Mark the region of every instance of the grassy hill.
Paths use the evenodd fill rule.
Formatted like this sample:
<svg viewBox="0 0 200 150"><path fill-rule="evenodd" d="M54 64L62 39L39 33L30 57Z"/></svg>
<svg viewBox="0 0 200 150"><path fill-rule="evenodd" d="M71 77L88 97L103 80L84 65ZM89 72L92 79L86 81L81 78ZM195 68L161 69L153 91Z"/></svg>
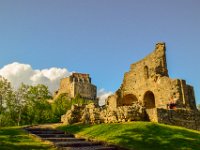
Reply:
<svg viewBox="0 0 200 150"><path fill-rule="evenodd" d="M148 122L132 122L128 123L108 124L91 125L75 124L76 125L62 126L58 127L59 129L67 131L78 135L84 137L101 141L105 141L110 143L119 145L126 148L138 150L175 150L200 150L200 132L198 131L191 130L180 127L171 126L167 125Z"/></svg>
<svg viewBox="0 0 200 150"><path fill-rule="evenodd" d="M48 143L42 142L38 139L27 133L20 128L22 127L5 127L1 128L0 126L0 150L38 150L36 149L45 150L55 150L55 148L53 148L53 146Z"/></svg>
<svg viewBox="0 0 200 150"><path fill-rule="evenodd" d="M78 124L66 126L60 126L56 128L58 128L87 138L101 141L105 141L109 143L119 145L123 147L135 150L180 150L200 150L200 132L179 127L172 126L154 123L146 122L131 122L129 123L107 124L92 125L88 125ZM35 149L50 150L56 150L48 143L42 142L36 138L31 135L29 135L20 128L22 127L8 127L4 128L0 128L0 150L31 150ZM48 127L54 127L52 124Z"/></svg>

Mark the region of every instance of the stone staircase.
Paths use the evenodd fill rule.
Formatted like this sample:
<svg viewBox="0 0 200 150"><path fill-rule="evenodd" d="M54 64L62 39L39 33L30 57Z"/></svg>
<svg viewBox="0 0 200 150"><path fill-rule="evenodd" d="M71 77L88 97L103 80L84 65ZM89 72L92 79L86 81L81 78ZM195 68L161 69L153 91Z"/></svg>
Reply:
<svg viewBox="0 0 200 150"><path fill-rule="evenodd" d="M52 142L59 150L121 150L121 148L119 148L112 146L108 146L101 144L103 143L98 142L86 141L85 139L81 138L75 138L74 135L61 131L55 129L45 128L40 128L28 127L30 128L25 128L26 131L38 137L42 140L44 141L44 140Z"/></svg>

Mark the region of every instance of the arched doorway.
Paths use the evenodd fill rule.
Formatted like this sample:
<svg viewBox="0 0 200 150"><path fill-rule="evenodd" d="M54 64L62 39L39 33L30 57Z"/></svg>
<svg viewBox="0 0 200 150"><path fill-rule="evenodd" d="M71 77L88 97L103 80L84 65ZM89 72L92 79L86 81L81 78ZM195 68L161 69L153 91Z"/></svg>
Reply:
<svg viewBox="0 0 200 150"><path fill-rule="evenodd" d="M132 94L127 94L129 95L125 95L123 98L123 106L130 106L134 103L132 102L137 102L138 100L136 96Z"/></svg>
<svg viewBox="0 0 200 150"><path fill-rule="evenodd" d="M155 98L153 92L149 91L147 91L144 96L144 107L145 105L146 109L150 109L155 108Z"/></svg>

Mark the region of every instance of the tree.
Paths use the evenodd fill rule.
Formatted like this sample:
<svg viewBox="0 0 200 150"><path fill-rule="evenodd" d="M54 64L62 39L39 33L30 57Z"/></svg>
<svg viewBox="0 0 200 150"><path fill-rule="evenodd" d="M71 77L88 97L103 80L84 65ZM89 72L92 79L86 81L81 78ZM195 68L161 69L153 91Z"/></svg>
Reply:
<svg viewBox="0 0 200 150"><path fill-rule="evenodd" d="M15 93L16 97L17 104L17 112L18 116L17 119L17 123L18 125L29 124L33 124L50 122L52 114L51 107L50 103L48 101L51 97L51 95L49 91L47 86L40 84L39 84L35 86L26 85L22 83L21 85Z"/></svg>
<svg viewBox="0 0 200 150"><path fill-rule="evenodd" d="M14 95L13 90L11 86L10 82L8 82L8 80L0 76L0 126L10 125L14 124L13 123L12 119L16 116L14 116L15 114L15 109L14 104L15 106L14 99Z"/></svg>
<svg viewBox="0 0 200 150"><path fill-rule="evenodd" d="M93 102L92 100L86 100L80 97L80 95L78 95L74 98L70 98L67 93L63 93L61 94L56 98L52 104L53 117L52 120L54 122L59 122L61 118L61 116L65 114L68 111L66 110L70 110L72 105L76 105L74 104L81 106L79 105L87 104Z"/></svg>
<svg viewBox="0 0 200 150"><path fill-rule="evenodd" d="M51 95L49 91L47 86L40 84L39 84L35 86L30 86L27 93L27 100L28 102L26 108L27 114L26 114L28 122L31 124L36 123L43 123L50 119L50 113L47 112L50 112L51 108L50 104L46 101L51 98Z"/></svg>
<svg viewBox="0 0 200 150"><path fill-rule="evenodd" d="M61 94L56 98L52 104L53 117L52 120L54 122L58 122L60 121L60 117L64 114L67 113L65 112L71 108L71 101L68 95L66 94L68 93L63 93Z"/></svg>
<svg viewBox="0 0 200 150"><path fill-rule="evenodd" d="M19 88L15 91L12 88L10 82L8 82L5 78L1 77L0 78L0 126L9 126L16 125L33 124L50 122L52 119L52 112L51 105L48 101L48 99L51 99L51 95L49 91L47 86L40 84L39 84L35 86L26 85L22 83Z"/></svg>
<svg viewBox="0 0 200 150"><path fill-rule="evenodd" d="M23 118L23 123L21 123L23 117L21 116L23 115L25 110L24 110L28 103L28 91L30 87L29 85L24 85L26 84L22 83L15 93L16 99L16 104L17 102L16 108L18 113L17 122L18 127L20 124L24 124L24 123L26 124L24 119Z"/></svg>

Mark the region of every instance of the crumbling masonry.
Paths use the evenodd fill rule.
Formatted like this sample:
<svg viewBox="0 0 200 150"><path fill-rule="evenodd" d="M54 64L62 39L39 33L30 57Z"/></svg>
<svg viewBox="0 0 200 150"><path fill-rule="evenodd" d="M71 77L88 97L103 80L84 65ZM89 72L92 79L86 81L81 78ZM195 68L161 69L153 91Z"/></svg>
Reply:
<svg viewBox="0 0 200 150"><path fill-rule="evenodd" d="M91 79L89 75L90 74L74 73L68 77L61 79L59 91L58 89L54 94L54 96L55 98L60 95L60 94L65 93L71 98L75 98L77 96L81 96L79 97L89 100L97 101L96 96L97 90L96 86L91 83Z"/></svg>
<svg viewBox="0 0 200 150"><path fill-rule="evenodd" d="M130 71L125 73L122 85L113 95L109 96L106 102L106 106L102 108L93 105L83 106L80 108L76 107L76 111L79 110L80 114L84 112L84 115L77 117L81 119L75 121L76 122L78 121L95 123L106 122L118 122L140 120L145 120L173 125L184 126L184 127L193 129L200 130L200 113L196 107L194 91L193 87L187 84L185 80L179 79L171 79L168 74L166 58L166 50L165 43L157 43L154 51L146 57L138 62L131 65ZM69 120L71 115L74 113L71 109L67 114L62 117L62 122L73 123L73 120Z"/></svg>

